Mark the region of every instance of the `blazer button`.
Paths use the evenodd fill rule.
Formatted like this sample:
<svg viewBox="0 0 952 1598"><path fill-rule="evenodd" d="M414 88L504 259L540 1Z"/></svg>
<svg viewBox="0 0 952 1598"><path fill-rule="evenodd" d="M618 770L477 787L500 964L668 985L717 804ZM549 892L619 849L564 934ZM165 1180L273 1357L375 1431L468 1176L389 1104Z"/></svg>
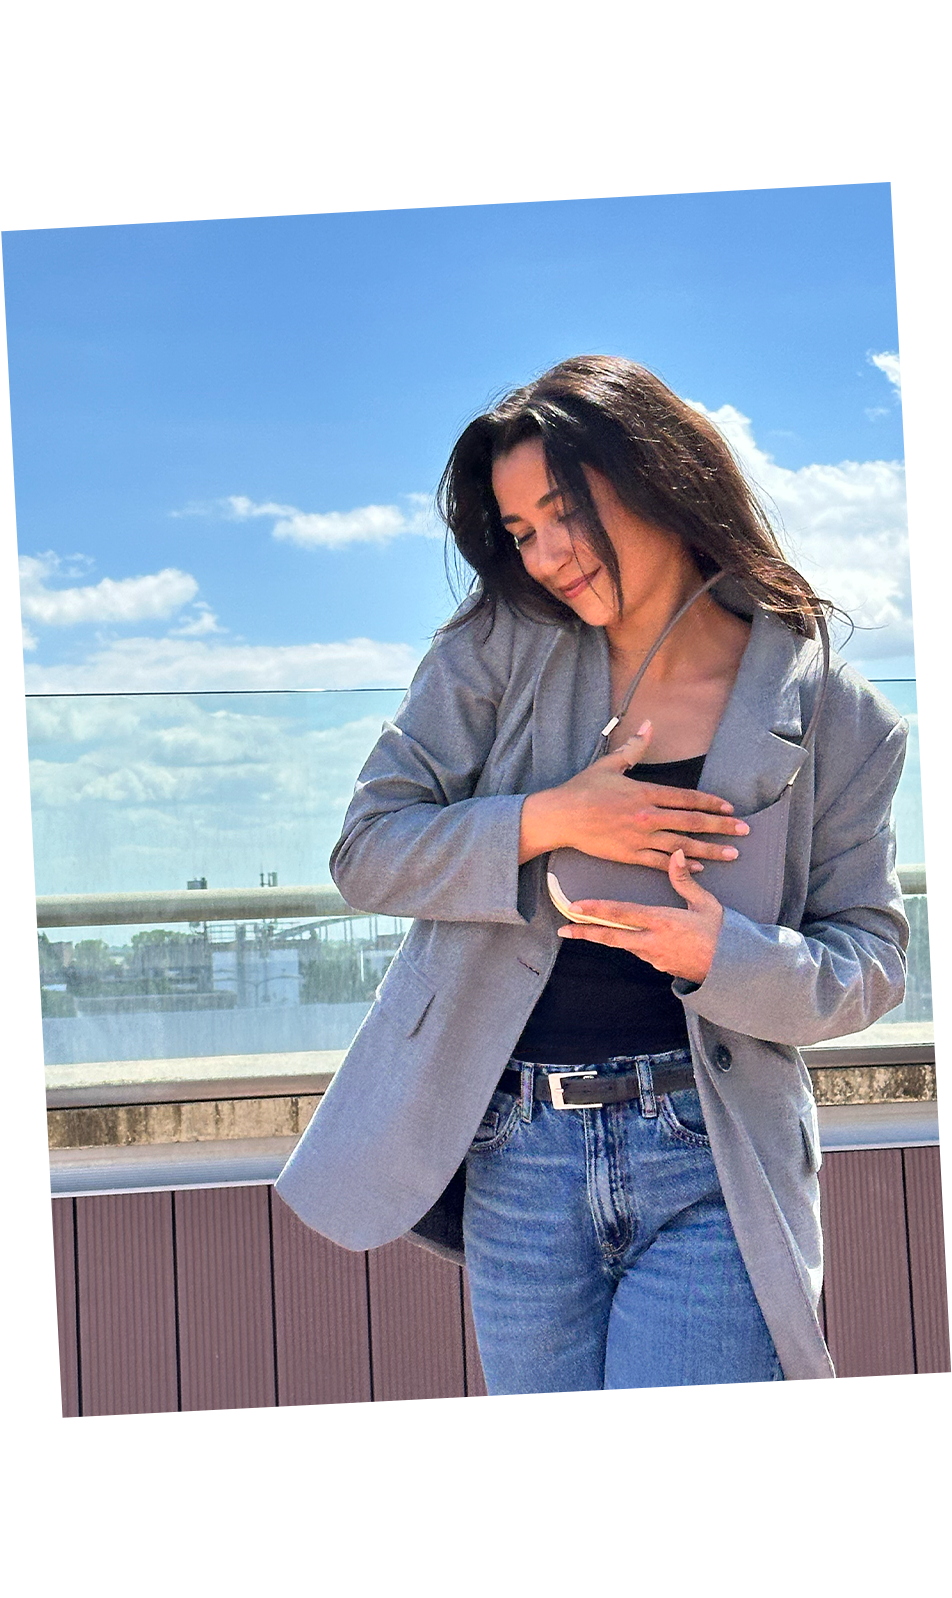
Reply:
<svg viewBox="0 0 952 1598"><path fill-rule="evenodd" d="M714 1063L719 1070L723 1072L729 1071L732 1066L732 1055L730 1050L725 1044L718 1044L713 1051L713 1059Z"/></svg>

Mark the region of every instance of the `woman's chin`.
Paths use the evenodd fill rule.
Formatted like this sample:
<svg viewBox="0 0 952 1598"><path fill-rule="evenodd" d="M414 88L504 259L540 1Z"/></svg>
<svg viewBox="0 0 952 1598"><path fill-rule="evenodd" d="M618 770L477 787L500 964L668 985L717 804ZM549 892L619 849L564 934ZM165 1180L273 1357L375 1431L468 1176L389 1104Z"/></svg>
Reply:
<svg viewBox="0 0 952 1598"><path fill-rule="evenodd" d="M559 594L558 596L564 604L578 616L587 625L604 627L610 625L616 618L615 607L598 596L590 587L572 599Z"/></svg>

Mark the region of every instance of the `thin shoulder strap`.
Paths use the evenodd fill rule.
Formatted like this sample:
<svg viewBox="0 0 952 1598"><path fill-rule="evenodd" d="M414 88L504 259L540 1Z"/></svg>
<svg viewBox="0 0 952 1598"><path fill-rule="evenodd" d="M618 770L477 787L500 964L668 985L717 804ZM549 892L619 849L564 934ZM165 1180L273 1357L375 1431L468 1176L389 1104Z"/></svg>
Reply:
<svg viewBox="0 0 952 1598"><path fill-rule="evenodd" d="M614 729L622 720L647 669L659 649L676 625L697 600L723 577L723 571L718 570L683 604L669 621L654 643L638 669L626 692L618 712L613 716L601 731L600 740L606 741ZM597 753L601 755L604 751L600 746Z"/></svg>

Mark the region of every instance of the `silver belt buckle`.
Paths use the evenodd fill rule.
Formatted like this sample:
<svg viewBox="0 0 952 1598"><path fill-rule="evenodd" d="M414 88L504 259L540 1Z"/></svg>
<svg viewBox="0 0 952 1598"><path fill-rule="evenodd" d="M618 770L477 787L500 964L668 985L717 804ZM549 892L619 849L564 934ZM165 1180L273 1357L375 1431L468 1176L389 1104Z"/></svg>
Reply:
<svg viewBox="0 0 952 1598"><path fill-rule="evenodd" d="M598 1075L597 1070L569 1070L546 1073L546 1079L550 1086L552 1107L559 1110L566 1110L591 1109L604 1107L600 1103L581 1105L566 1104L564 1098L563 1081L570 1078L579 1079L591 1079Z"/></svg>

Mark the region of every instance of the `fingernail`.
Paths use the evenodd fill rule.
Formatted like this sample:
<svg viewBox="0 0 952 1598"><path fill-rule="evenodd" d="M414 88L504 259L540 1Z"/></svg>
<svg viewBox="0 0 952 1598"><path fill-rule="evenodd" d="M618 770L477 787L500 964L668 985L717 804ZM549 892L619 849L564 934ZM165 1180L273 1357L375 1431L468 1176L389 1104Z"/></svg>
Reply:
<svg viewBox="0 0 952 1598"><path fill-rule="evenodd" d="M734 829L735 834L744 835L748 834L750 830L749 825L745 822L739 821L735 823Z"/></svg>
<svg viewBox="0 0 952 1598"><path fill-rule="evenodd" d="M644 737L651 728L651 724L650 719L646 719L637 730L635 736Z"/></svg>
<svg viewBox="0 0 952 1598"><path fill-rule="evenodd" d="M721 812L724 814L732 814L734 806L728 802L722 802L721 807Z"/></svg>
<svg viewBox="0 0 952 1598"><path fill-rule="evenodd" d="M704 868L702 863L694 861L690 863L689 868L690 871L695 874L701 872Z"/></svg>
<svg viewBox="0 0 952 1598"><path fill-rule="evenodd" d="M732 860L738 858L738 853L737 849L730 847L722 849L722 858Z"/></svg>

